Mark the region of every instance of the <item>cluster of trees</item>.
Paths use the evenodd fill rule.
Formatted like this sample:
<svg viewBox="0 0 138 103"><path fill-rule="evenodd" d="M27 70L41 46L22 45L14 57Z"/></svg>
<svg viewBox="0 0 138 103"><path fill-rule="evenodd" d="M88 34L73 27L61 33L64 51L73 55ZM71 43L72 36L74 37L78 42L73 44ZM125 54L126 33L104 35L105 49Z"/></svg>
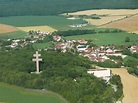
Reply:
<svg viewBox="0 0 138 103"><path fill-rule="evenodd" d="M40 63L40 68L42 72L40 75L30 73L35 71L35 62L32 61L33 55L36 51L32 48L24 48L22 49L17 49L9 51L8 52L3 50L0 51L1 56L0 57L0 82L3 82L8 83L14 85L30 88L43 89L47 89L55 92L60 94L61 95L71 103L114 103L118 98L117 96L116 98L117 92L115 92L110 84L106 84L104 80L96 78L95 76L88 74L87 73L87 69L91 68L91 61L90 61L86 58L80 57L77 55L69 53L61 53L53 51L41 51L43 61L41 62Z"/></svg>
<svg viewBox="0 0 138 103"><path fill-rule="evenodd" d="M53 32L53 35L68 36L78 35L91 34L95 34L97 32L93 29L94 30L81 30L77 29L79 30L75 30L61 31L57 31Z"/></svg>
<svg viewBox="0 0 138 103"><path fill-rule="evenodd" d="M131 75L132 74L138 75L138 58L137 60L138 56L138 52L132 53L129 49L125 49L121 52L125 55L126 55L130 56L125 59L127 60L124 60L124 63L125 67L128 67L128 71Z"/></svg>
<svg viewBox="0 0 138 103"><path fill-rule="evenodd" d="M124 63L125 66L127 67L129 68L127 68L129 73L132 74L134 74L138 76L138 59L133 57L128 57L128 58ZM137 54L138 54L138 53L137 52Z"/></svg>
<svg viewBox="0 0 138 103"><path fill-rule="evenodd" d="M56 0L58 1L52 0L31 0L33 1L27 0L0 0L0 16L8 16L31 15L55 15L67 12L77 11L80 10L97 9L121 9L119 8L128 9L133 9L138 8L138 1L136 0L118 0L120 1L112 0L103 0L105 1L99 0Z"/></svg>
<svg viewBox="0 0 138 103"><path fill-rule="evenodd" d="M125 32L123 31L118 29L110 30L109 29L96 31L95 29L89 30L88 29L84 30L81 30L77 29L79 30L75 30L61 31L57 31L53 32L52 36L53 35L58 35L63 36L67 36L80 35L89 34L102 33L116 33Z"/></svg>
<svg viewBox="0 0 138 103"><path fill-rule="evenodd" d="M125 31L118 29L111 30L107 29L105 30L101 30L97 32L100 33L120 33Z"/></svg>
<svg viewBox="0 0 138 103"><path fill-rule="evenodd" d="M109 68L120 68L122 64L122 61L118 62L118 63L113 62L115 61L107 60L103 61L105 62L92 62L95 64L102 67ZM116 60L117 60L117 59L116 58Z"/></svg>
<svg viewBox="0 0 138 103"><path fill-rule="evenodd" d="M113 75L111 79L110 78L110 83L111 83L116 86L118 87L116 87L117 91L116 89L117 95L115 95L116 97L117 98L121 97L123 94L123 86L121 82L121 79L119 75Z"/></svg>

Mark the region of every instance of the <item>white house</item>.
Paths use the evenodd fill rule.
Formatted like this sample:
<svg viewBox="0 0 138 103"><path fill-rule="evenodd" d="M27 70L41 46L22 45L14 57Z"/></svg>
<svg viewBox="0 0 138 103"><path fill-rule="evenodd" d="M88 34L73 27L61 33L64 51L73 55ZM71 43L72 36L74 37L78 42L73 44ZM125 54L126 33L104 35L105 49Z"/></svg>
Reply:
<svg viewBox="0 0 138 103"><path fill-rule="evenodd" d="M78 52L81 52L85 51L88 47L88 45L79 45L76 47Z"/></svg>
<svg viewBox="0 0 138 103"><path fill-rule="evenodd" d="M99 78L103 78L104 80L109 81L111 74L111 73L110 69L106 68L104 69L91 69L87 71L87 73L92 74L97 77Z"/></svg>

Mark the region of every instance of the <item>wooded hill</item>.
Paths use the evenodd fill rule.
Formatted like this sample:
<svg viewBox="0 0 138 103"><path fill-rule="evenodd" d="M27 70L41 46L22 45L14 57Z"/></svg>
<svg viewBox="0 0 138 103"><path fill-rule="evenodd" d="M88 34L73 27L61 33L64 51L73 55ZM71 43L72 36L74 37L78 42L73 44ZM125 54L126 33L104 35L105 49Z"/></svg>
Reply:
<svg viewBox="0 0 138 103"><path fill-rule="evenodd" d="M40 75L33 74L29 73L35 71L35 62L32 61L33 55L36 51L32 48L28 46L27 48L20 49L8 51L0 50L0 82L4 82L13 85L15 85L27 88L43 89L43 88L57 93L63 96L70 103L113 103L118 100L118 99L122 94L122 85L118 75L112 76L111 83L117 85L117 91L114 91L114 90L110 84L105 83L105 81L101 79L99 79L90 74L87 74L87 70L92 67L91 66L91 62L88 58L84 58L80 57L77 55L69 53L70 52L62 53L53 51L41 51L42 57L43 61L41 62L40 63L40 68L42 72Z"/></svg>
<svg viewBox="0 0 138 103"><path fill-rule="evenodd" d="M70 12L74 11L90 9L133 9L138 8L138 0L104 0L105 1L101 0L0 0L0 16L8 16L29 15L55 15L66 12Z"/></svg>

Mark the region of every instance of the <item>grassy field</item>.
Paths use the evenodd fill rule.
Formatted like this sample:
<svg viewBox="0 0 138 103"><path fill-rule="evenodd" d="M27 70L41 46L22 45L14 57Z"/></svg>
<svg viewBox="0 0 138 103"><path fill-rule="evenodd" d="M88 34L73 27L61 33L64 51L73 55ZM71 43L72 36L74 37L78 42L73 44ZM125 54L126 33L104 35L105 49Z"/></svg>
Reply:
<svg viewBox="0 0 138 103"><path fill-rule="evenodd" d="M22 31L15 31L17 32L5 33L0 35L0 39L8 39L21 38L25 37L27 33Z"/></svg>
<svg viewBox="0 0 138 103"><path fill-rule="evenodd" d="M17 28L23 31L28 32L30 30L40 30L42 32L52 32L57 30L48 26L29 26L27 27L19 27Z"/></svg>
<svg viewBox="0 0 138 103"><path fill-rule="evenodd" d="M18 29L12 26L3 24L0 24L0 34L7 33L11 32L18 31Z"/></svg>
<svg viewBox="0 0 138 103"><path fill-rule="evenodd" d="M68 25L77 24L83 23L87 22L81 19L71 20L70 20L64 17L60 16L13 16L11 17L0 17L0 23L10 25L17 27L21 27L36 26L42 26L46 25L53 28L57 30L64 30L71 29L75 29L77 28L73 28ZM83 27L82 28L83 30Z"/></svg>
<svg viewBox="0 0 138 103"><path fill-rule="evenodd" d="M111 44L118 45L133 44L134 43L138 45L138 35L134 34L126 33L101 33L97 34L90 34L82 35L74 36L70 36L64 37L69 40L69 39L73 39L77 40L82 38L83 39L89 40L90 39L94 40L94 43L98 45L106 45ZM130 38L130 42L125 42L125 38L128 37Z"/></svg>
<svg viewBox="0 0 138 103"><path fill-rule="evenodd" d="M52 44L51 42L46 42L48 43L35 43L34 42L33 47L39 49L44 49L53 45Z"/></svg>
<svg viewBox="0 0 138 103"><path fill-rule="evenodd" d="M38 92L36 92L32 90L28 90L21 88L13 86L8 85L3 83L0 83L0 102L9 103L67 103L63 100L62 99L62 98L55 94L50 92L46 93Z"/></svg>

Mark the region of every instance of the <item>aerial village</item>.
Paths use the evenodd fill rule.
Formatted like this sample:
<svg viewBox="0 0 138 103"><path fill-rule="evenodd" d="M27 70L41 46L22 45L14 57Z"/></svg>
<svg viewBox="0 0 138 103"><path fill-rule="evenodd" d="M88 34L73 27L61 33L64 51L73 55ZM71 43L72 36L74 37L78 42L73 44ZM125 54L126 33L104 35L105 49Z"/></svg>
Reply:
<svg viewBox="0 0 138 103"><path fill-rule="evenodd" d="M88 42L89 40L82 39L74 40L66 40L62 37L58 35L51 35L52 33L48 32L41 32L40 30L34 31L35 30L30 30L27 35L26 38L16 39L11 40L11 39L6 40L6 42L11 42L4 46L7 48L15 48L22 47L22 48L29 44L33 44L39 40L43 40L45 37L50 35L52 36L53 40L53 41L50 42L56 42L55 46L52 49L56 51L57 50L59 50L64 53L70 50L71 53L76 53L80 56L89 58L91 61L100 62L104 62L106 60L110 60L114 62L114 63L118 63L121 61L117 60L111 59L107 56L121 56L119 57L124 58L128 55L123 55L121 51L123 50L121 48L117 50L116 46L108 46L90 47L90 46ZM99 68L99 67L95 69L91 69L87 71L87 73L92 74L100 78L102 78L108 82L110 78L111 74L111 73L110 69L106 68ZM134 45L129 46L131 47L126 47L132 54L138 51L138 46ZM34 39L29 39L30 37ZM46 50L47 50L47 48L43 49Z"/></svg>

